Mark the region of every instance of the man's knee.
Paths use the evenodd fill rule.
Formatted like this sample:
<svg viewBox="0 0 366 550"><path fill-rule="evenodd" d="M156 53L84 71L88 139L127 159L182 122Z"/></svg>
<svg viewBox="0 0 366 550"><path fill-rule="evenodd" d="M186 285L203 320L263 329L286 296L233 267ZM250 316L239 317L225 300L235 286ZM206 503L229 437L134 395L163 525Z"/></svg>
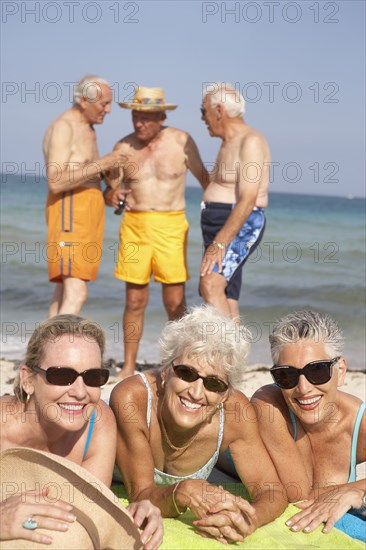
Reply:
<svg viewBox="0 0 366 550"><path fill-rule="evenodd" d="M206 298L207 296L211 296L215 291L215 285L211 277L207 276L203 277L201 277L200 282L200 293L201 291L203 297Z"/></svg>
<svg viewBox="0 0 366 550"><path fill-rule="evenodd" d="M64 281L63 290L62 303L58 313L73 313L78 314L86 301L88 293L87 289L87 285L85 281L75 279L73 280L67 279Z"/></svg>
<svg viewBox="0 0 366 550"><path fill-rule="evenodd" d="M179 299L174 299L164 300L164 306L170 320L177 319L182 316L185 312L186 305L185 304L185 300L184 296Z"/></svg>
<svg viewBox="0 0 366 550"><path fill-rule="evenodd" d="M208 275L208 276L201 277L200 282L200 291L206 302L209 298L213 298L219 293L224 293L225 291L226 283L225 279L221 276L212 276Z"/></svg>
<svg viewBox="0 0 366 550"><path fill-rule="evenodd" d="M88 294L87 288L87 284L83 281L80 285L78 280L78 284L73 285L69 284L70 285L65 286L64 295L64 299L66 294L67 299L71 301L84 303L86 301Z"/></svg>
<svg viewBox="0 0 366 550"><path fill-rule="evenodd" d="M141 292L137 291L132 294L127 294L125 307L125 311L133 313L143 312L147 306L148 300L148 296L145 292L141 290Z"/></svg>

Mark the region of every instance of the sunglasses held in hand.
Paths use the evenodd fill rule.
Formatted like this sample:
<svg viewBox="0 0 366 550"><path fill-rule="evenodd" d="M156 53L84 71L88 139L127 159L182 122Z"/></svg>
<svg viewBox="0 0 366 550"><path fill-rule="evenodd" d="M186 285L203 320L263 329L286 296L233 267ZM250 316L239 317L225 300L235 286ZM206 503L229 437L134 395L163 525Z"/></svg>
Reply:
<svg viewBox="0 0 366 550"><path fill-rule="evenodd" d="M321 385L327 383L332 377L332 366L337 363L341 357L341 355L331 360L321 360L310 362L301 369L298 369L292 366L278 366L274 365L270 370L274 382L282 389L291 389L297 386L301 375L304 375L309 382L314 385Z"/></svg>
<svg viewBox="0 0 366 550"><path fill-rule="evenodd" d="M66 367L50 367L46 370L36 366L34 366L30 369L45 376L48 383L59 386L67 386L73 384L80 375L86 385L92 387L100 387L108 381L110 373L108 369L104 368L97 368L86 370L80 373L74 369Z"/></svg>
<svg viewBox="0 0 366 550"><path fill-rule="evenodd" d="M185 365L176 365L172 364L173 369L176 376L182 380L186 382L193 382L199 379L202 379L204 387L209 391L217 393L225 392L228 388L228 384L221 379L215 376L209 376L205 377L200 375L195 368Z"/></svg>

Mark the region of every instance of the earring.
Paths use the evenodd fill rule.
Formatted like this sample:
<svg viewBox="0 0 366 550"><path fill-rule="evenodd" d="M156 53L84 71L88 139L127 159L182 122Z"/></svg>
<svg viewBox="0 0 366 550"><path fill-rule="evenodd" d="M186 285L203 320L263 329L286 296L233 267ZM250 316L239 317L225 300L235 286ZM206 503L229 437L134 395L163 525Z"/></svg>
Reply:
<svg viewBox="0 0 366 550"><path fill-rule="evenodd" d="M26 401L26 405L29 403L30 399L31 395L30 397L30 394L27 393Z"/></svg>
<svg viewBox="0 0 366 550"><path fill-rule="evenodd" d="M159 397L163 395L164 391L165 381L161 379L160 382L160 386L157 390L157 396Z"/></svg>

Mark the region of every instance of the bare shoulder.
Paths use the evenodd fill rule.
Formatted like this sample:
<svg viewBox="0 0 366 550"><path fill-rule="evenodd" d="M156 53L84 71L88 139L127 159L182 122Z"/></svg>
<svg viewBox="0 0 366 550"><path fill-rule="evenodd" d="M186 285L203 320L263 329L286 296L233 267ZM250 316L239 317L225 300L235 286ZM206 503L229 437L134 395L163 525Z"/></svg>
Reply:
<svg viewBox="0 0 366 550"><path fill-rule="evenodd" d="M267 427L271 430L284 428L290 420L288 408L284 399L283 398L281 390L274 384L269 384L258 389L251 398L252 403L255 408L259 424L263 430Z"/></svg>
<svg viewBox="0 0 366 550"><path fill-rule="evenodd" d="M2 396L0 396L0 402L1 406L4 404L11 402L12 403L16 401L16 400L15 396L6 394Z"/></svg>
<svg viewBox="0 0 366 550"><path fill-rule="evenodd" d="M0 450L2 451L8 448L22 445L22 437L18 434L26 421L26 417L22 413L22 405L15 396L8 395L0 397L1 403L1 417L0 421L1 425L0 436Z"/></svg>
<svg viewBox="0 0 366 550"><path fill-rule="evenodd" d="M244 424L246 420L251 419L255 419L256 414L254 408L247 397L243 393L239 391L233 390L230 394L224 405L225 419L225 429L228 430L238 431L238 426Z"/></svg>
<svg viewBox="0 0 366 550"><path fill-rule="evenodd" d="M138 398L142 392L143 387L144 385L142 380L139 375L135 375L127 378L118 383L113 389L111 393L110 400L110 404L113 405L117 403L123 403L130 400L132 398Z"/></svg>
<svg viewBox="0 0 366 550"><path fill-rule="evenodd" d="M262 411L255 406L243 393L234 391L225 404L225 427L223 443L223 449L229 446L232 451L232 445L240 441L248 446L257 445L260 439L259 434L262 435L262 424L260 419L263 415ZM263 432L266 432L266 426L271 423L266 423L263 427Z"/></svg>
<svg viewBox="0 0 366 550"><path fill-rule="evenodd" d="M53 140L59 136L64 137L69 137L73 132L73 127L72 120L64 114L52 122L47 129L44 137L44 141L49 140L52 136Z"/></svg>
<svg viewBox="0 0 366 550"><path fill-rule="evenodd" d="M366 409L365 409L362 416L360 424L359 435L358 434L357 456L357 463L361 463L366 461Z"/></svg>
<svg viewBox="0 0 366 550"><path fill-rule="evenodd" d="M99 420L98 425L99 429L104 429L108 427L112 427L116 425L116 421L112 409L102 400L100 400L97 407L97 419Z"/></svg>
<svg viewBox="0 0 366 550"><path fill-rule="evenodd" d="M354 422L362 404L364 403L360 398L352 394L338 390L338 401L339 405L343 410L343 414L348 415L352 423ZM366 429L366 411L365 409L362 417L361 426L364 424Z"/></svg>
<svg viewBox="0 0 366 550"><path fill-rule="evenodd" d="M283 399L281 391L275 384L267 384L258 389L252 396L251 401L254 402L260 403L260 402L280 405L283 403Z"/></svg>
<svg viewBox="0 0 366 550"><path fill-rule="evenodd" d="M0 397L0 406L1 418L1 422L8 422L9 418L18 413L20 409L20 404L14 396L6 395Z"/></svg>
<svg viewBox="0 0 366 550"><path fill-rule="evenodd" d="M9 395L5 395L0 397L0 402L1 410L2 414L6 414L7 410L10 414L13 411L21 409L20 408L20 403L15 396Z"/></svg>
<svg viewBox="0 0 366 550"><path fill-rule="evenodd" d="M163 137L169 138L169 140L173 139L178 143L183 146L185 145L190 137L188 133L185 131L172 127L169 126L164 128L164 132L165 136Z"/></svg>
<svg viewBox="0 0 366 550"><path fill-rule="evenodd" d="M268 146L268 143L265 137L259 131L254 128L250 127L246 127L241 134L241 147L247 149L256 149L267 150Z"/></svg>
<svg viewBox="0 0 366 550"><path fill-rule="evenodd" d="M247 397L242 391L236 390L231 390L231 391L228 398L225 403L225 407L230 405L233 403L238 403L245 404L249 403L249 399Z"/></svg>
<svg viewBox="0 0 366 550"><path fill-rule="evenodd" d="M132 133L125 136L118 141L115 146L115 150L124 149L128 150L127 149L131 147L134 147L137 143L137 138L136 138L134 133Z"/></svg>
<svg viewBox="0 0 366 550"><path fill-rule="evenodd" d="M125 425L135 422L137 418L140 420L147 417L146 416L148 397L147 389L140 375L134 375L118 383L111 393L110 404L119 425L123 424Z"/></svg>
<svg viewBox="0 0 366 550"><path fill-rule="evenodd" d="M362 405L364 403L361 399L354 395L338 390L339 394L338 404L343 410L343 416L347 416L348 419L347 424L350 434L354 434L355 425ZM366 461L366 409L364 409L360 420L357 442L357 463L361 463Z"/></svg>
<svg viewBox="0 0 366 550"><path fill-rule="evenodd" d="M233 391L229 398L225 404L225 411L235 410L238 415L240 409L240 416L247 419L250 422L255 417L256 413L263 405L263 409L268 405L272 405L277 408L286 408L286 406L281 393L277 387L272 385L266 385L256 391L250 400L240 391ZM259 410L259 415L261 414Z"/></svg>

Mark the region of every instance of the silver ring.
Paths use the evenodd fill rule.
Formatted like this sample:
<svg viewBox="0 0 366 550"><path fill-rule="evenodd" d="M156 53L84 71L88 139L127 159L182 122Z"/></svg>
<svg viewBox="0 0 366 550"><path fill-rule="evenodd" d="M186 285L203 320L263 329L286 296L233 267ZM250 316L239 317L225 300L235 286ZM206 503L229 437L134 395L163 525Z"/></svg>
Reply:
<svg viewBox="0 0 366 550"><path fill-rule="evenodd" d="M24 529L33 530L37 529L38 525L37 521L35 521L31 516L27 519L29 520L24 521L22 525Z"/></svg>

